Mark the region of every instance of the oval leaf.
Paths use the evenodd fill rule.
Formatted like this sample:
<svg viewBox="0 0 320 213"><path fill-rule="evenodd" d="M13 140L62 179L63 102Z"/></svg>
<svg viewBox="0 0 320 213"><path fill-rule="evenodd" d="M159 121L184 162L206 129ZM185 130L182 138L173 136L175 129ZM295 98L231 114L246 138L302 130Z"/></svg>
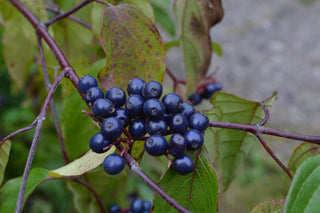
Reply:
<svg viewBox="0 0 320 213"><path fill-rule="evenodd" d="M98 154L90 150L84 155L78 159L62 167L55 170L49 171L49 175L54 177L71 176L78 176L83 174L99 166L104 161L105 157L111 154L115 151L115 147L113 145L107 152L100 154Z"/></svg>
<svg viewBox="0 0 320 213"><path fill-rule="evenodd" d="M221 128L210 128L214 132L215 138L214 138L218 151L217 151L222 173L222 180L225 191L237 173L239 168L243 165L246 156L252 144L258 141L255 136L250 133L243 131ZM264 117L264 111L258 102L254 102L237 97L233 95L221 93L216 93L210 101L214 108L206 113L210 120L247 124L255 124L260 122ZM270 98L263 102L269 109L276 98L276 93Z"/></svg>
<svg viewBox="0 0 320 213"><path fill-rule="evenodd" d="M9 155L11 147L11 141L7 140L9 141L7 141L1 145L0 146L0 187L2 183L2 182L4 178L5 169L9 158Z"/></svg>
<svg viewBox="0 0 320 213"><path fill-rule="evenodd" d="M275 200L264 202L256 206L251 212L252 213L281 213L283 212L285 200L283 199L279 199L281 200Z"/></svg>
<svg viewBox="0 0 320 213"><path fill-rule="evenodd" d="M208 157L205 151L201 150L195 165L195 172L184 176L180 175L172 168L165 174L159 185L166 191L166 193L176 200L180 204L192 212L199 212L203 213L210 212L217 212L218 190L218 180L214 169L211 162ZM173 212L177 212L174 208L167 203L163 198L156 194L155 197L154 212L165 212L169 213ZM191 153L193 154L188 154L194 161L196 158L196 152Z"/></svg>
<svg viewBox="0 0 320 213"><path fill-rule="evenodd" d="M0 193L0 212L10 213L12 212L13 213L15 209L17 201L19 190L21 183L22 177L18 177L20 178L11 179L1 188ZM48 170L40 168L34 168L30 171L26 187L25 192L23 203L23 205L25 204L28 198L38 185L44 181L45 181L48 176Z"/></svg>
<svg viewBox="0 0 320 213"><path fill-rule="evenodd" d="M320 201L319 203L320 197L320 155L308 158L298 169L296 174L293 180L286 199L285 209L284 213L297 212L304 212L308 213L314 212L318 212L320 208Z"/></svg>
<svg viewBox="0 0 320 213"><path fill-rule="evenodd" d="M100 38L101 44L105 51L107 60L105 65L100 71L98 75L101 87L106 90L114 86L125 88L128 83L132 78L139 77L147 81L150 80L154 80L162 82L165 69L165 56L164 45L160 35L157 29L150 19L134 7L127 4L121 4L115 7L109 7L103 10L103 21L101 29L101 36Z"/></svg>
<svg viewBox="0 0 320 213"><path fill-rule="evenodd" d="M179 38L184 58L187 80L188 92L193 91L201 82L205 76L211 60L211 53L212 49L209 31L211 26L215 24L221 20L223 13L221 5L219 0L215 0L213 4L206 0L176 0L174 6L174 11L178 21L178 25L181 31Z"/></svg>

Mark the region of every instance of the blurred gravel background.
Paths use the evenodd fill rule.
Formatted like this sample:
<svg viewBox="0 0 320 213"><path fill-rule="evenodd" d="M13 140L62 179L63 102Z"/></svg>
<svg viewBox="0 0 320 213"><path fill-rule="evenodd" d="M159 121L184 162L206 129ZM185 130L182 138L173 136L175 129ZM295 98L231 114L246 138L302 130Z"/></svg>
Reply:
<svg viewBox="0 0 320 213"><path fill-rule="evenodd" d="M224 87L223 92L234 94L240 97L255 101L261 101L271 96L274 90L278 92L278 98L271 111L271 118L267 126L277 129L312 135L320 135L319 127L320 121L320 20L320 0L314 0L247 0L243 1L223 0L223 5L225 12L224 20L211 30L212 40L220 44L224 52L221 58L214 54L211 66L212 71L219 65L220 69L216 77L219 81L223 82ZM282 194L271 192L268 188L274 187L279 189L281 182L278 177L270 175L268 180L263 180L263 175L254 177L252 182L245 186L234 182L221 200L221 212L247 212L260 202L275 199L283 198ZM283 162L287 163L293 150L300 143L293 140L265 136L267 142ZM181 55L176 56L174 51L169 53L168 64L175 70L183 70L183 65L176 62L182 59ZM259 153L263 153L266 162L274 167L278 167L261 148ZM251 196L241 190L251 187ZM263 168L267 175L273 173ZM265 166L265 162L260 165Z"/></svg>

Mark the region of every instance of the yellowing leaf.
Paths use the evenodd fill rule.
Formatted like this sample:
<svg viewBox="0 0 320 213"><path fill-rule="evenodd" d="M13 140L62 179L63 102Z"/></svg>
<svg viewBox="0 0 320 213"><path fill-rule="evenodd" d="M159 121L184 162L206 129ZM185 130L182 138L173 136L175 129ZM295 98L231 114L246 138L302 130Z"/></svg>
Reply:
<svg viewBox="0 0 320 213"><path fill-rule="evenodd" d="M49 175L54 177L69 176L78 176L83 174L97 167L102 163L106 156L107 156L115 151L115 147L113 145L107 152L100 154L98 154L90 150L84 155L78 159L58 169L49 171Z"/></svg>
<svg viewBox="0 0 320 213"><path fill-rule="evenodd" d="M8 163L9 155L11 147L11 141L7 140L9 141L7 141L1 145L0 150L0 186L4 178L5 170L7 163Z"/></svg>
<svg viewBox="0 0 320 213"><path fill-rule="evenodd" d="M150 80L154 80L162 82L165 69L165 56L164 45L160 35L156 27L148 17L134 7L127 4L121 4L114 7L109 7L104 10L103 15L103 23L101 27L101 35L100 40L106 54L106 64L100 71L98 75L101 87L106 90L114 86L125 88L128 83L132 78L139 77L147 81Z"/></svg>

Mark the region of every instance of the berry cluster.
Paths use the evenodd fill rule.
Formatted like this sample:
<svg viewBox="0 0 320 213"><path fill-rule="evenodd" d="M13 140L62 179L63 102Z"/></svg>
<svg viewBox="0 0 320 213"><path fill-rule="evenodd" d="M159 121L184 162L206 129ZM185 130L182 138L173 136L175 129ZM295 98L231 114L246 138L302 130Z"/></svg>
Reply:
<svg viewBox="0 0 320 213"><path fill-rule="evenodd" d="M142 201L141 199L137 198L134 200L133 200L130 206L130 208L125 209L121 209L121 207L119 205L115 204L111 205L108 210L108 213L121 213L119 212L128 213L147 213L151 212L152 204L148 201Z"/></svg>
<svg viewBox="0 0 320 213"><path fill-rule="evenodd" d="M101 128L99 132L92 136L89 145L92 150L97 153L102 153L106 151L114 144L124 141L129 149L135 140L144 140L145 151L152 156L158 156L170 154L174 157L172 164L177 173L184 175L192 172L194 168L194 164L191 158L185 154L186 150L198 150L203 144L203 134L209 123L208 117L202 113L196 113L192 104L188 102L183 102L182 98L176 93L169 93L163 96L161 100L162 92L162 86L159 82L151 81L147 83L143 80L139 78L132 79L127 86L127 93L129 97L127 99L125 91L118 87L114 87L108 90L105 95L99 87L95 78L87 75L82 77L78 83L80 91L85 93L85 99L87 103L92 105L92 114L102 120ZM125 161L121 155L115 153L107 156L103 163L103 168L107 173L112 175L117 174L122 171L125 166ZM171 135L168 143L165 137L166 135ZM126 138L121 137L124 131Z"/></svg>
<svg viewBox="0 0 320 213"><path fill-rule="evenodd" d="M216 92L221 90L222 88L222 83L220 82L214 82L216 83L211 83L206 85L204 89L199 93L195 92L189 95L188 100L192 102L192 103L196 105L201 103L202 99L210 99L213 95Z"/></svg>

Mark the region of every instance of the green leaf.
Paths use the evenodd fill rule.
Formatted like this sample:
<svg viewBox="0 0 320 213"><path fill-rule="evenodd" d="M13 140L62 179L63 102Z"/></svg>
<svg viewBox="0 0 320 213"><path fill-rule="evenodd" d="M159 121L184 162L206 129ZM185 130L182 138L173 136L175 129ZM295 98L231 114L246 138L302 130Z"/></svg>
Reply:
<svg viewBox="0 0 320 213"><path fill-rule="evenodd" d="M5 169L8 162L10 150L11 148L11 141L7 140L6 142L1 145L0 146L0 187L4 178L5 170Z"/></svg>
<svg viewBox="0 0 320 213"><path fill-rule="evenodd" d="M173 18L171 14L172 9L172 5L170 0L152 0L151 3L151 4L153 8L157 24L158 24L164 29L172 36L175 36L175 24L173 20Z"/></svg>
<svg viewBox="0 0 320 213"><path fill-rule="evenodd" d="M316 155L307 159L298 169L296 174L293 180L286 199L285 208L284 213L296 212L304 212L309 213L314 212L318 212L320 208L320 201L319 203L320 197L320 155Z"/></svg>
<svg viewBox="0 0 320 213"><path fill-rule="evenodd" d="M117 175L111 176L107 174L101 168L90 172L85 175L84 178L89 185L94 189L99 196L104 206L109 206L116 203L121 206L127 205L126 200L127 196L125 187L127 179L127 173L123 172ZM93 213L100 212L97 201L95 197L91 191L85 186L80 184L73 181L67 181L67 187L73 195L73 199L74 205L78 213Z"/></svg>
<svg viewBox="0 0 320 213"><path fill-rule="evenodd" d="M215 137L214 139L218 150L217 151L219 158L220 167L222 171L222 180L225 191L233 179L244 162L246 155L247 155L252 143L259 143L255 136L250 133L244 131L221 128L211 128L211 130L215 132ZM264 111L258 102L254 102L237 97L233 95L221 93L216 93L210 101L214 108L206 113L210 120L247 124L256 124L263 120L264 116ZM265 101L262 102L270 109L277 96L275 94Z"/></svg>
<svg viewBox="0 0 320 213"><path fill-rule="evenodd" d="M160 183L160 187L166 191L166 193L183 206L188 209L192 212L200 212L204 213L209 212L217 212L218 190L218 180L214 169L211 162L208 157L204 150L201 150L199 156L195 165L195 169L194 176L192 173L184 176L180 175L171 168L164 176ZM156 194L155 197L154 212L165 212L169 213L174 212L178 212L174 208L167 203L163 198ZM196 152L192 152L189 156L194 160L196 159Z"/></svg>
<svg viewBox="0 0 320 213"><path fill-rule="evenodd" d="M171 40L173 41L165 42L165 50L167 51L171 49L173 47L179 47L180 44L178 40Z"/></svg>
<svg viewBox="0 0 320 213"><path fill-rule="evenodd" d="M80 111L84 109L88 110L86 104L77 92L76 92L71 95L65 98L62 105L60 122L61 120L61 128L63 136L65 143L66 150L70 160L74 160L84 153L89 149L89 142L92 136L100 130L96 127L95 127L94 123L90 117L83 117L84 114Z"/></svg>
<svg viewBox="0 0 320 213"><path fill-rule="evenodd" d="M104 10L103 15L103 23L101 29L101 35L100 40L106 54L106 64L100 71L98 75L101 87L105 90L107 90L111 87L116 86L124 89L128 83L132 78L139 77L147 81L154 80L162 82L164 76L165 66L165 56L164 45L160 35L157 29L150 19L141 12L128 4L121 4L115 7L109 7Z"/></svg>
<svg viewBox="0 0 320 213"><path fill-rule="evenodd" d="M261 203L254 208L251 212L252 213L281 213L283 212L285 200L283 199L279 199L281 200L274 200Z"/></svg>
<svg viewBox="0 0 320 213"><path fill-rule="evenodd" d="M0 212L2 212L9 213L14 212L21 183L22 177L12 179L6 182L6 184L1 188L0 193ZM44 181L45 181L48 176L48 170L40 168L34 168L30 171L26 187L25 192L23 203L24 206L28 198L38 185Z"/></svg>
<svg viewBox="0 0 320 213"><path fill-rule="evenodd" d="M84 155L78 159L62 167L55 170L49 171L49 175L54 177L71 176L78 176L92 170L100 165L104 161L105 157L114 152L116 147L112 146L107 152L100 154L98 154L90 150Z"/></svg>
<svg viewBox="0 0 320 213"><path fill-rule="evenodd" d="M213 15L223 9L217 5L212 6L211 3L206 0L176 0L174 6L174 12L177 18L179 29L180 27L180 45L183 53L186 72L187 80L187 92L189 93L195 89L201 82L205 76L211 60L211 53L212 49L210 36L209 33L210 27L216 23L212 23L212 17Z"/></svg>
<svg viewBox="0 0 320 213"><path fill-rule="evenodd" d="M142 12L148 17L149 17L152 22L155 22L155 15L152 7L148 0L120 0L120 2L129 4L135 7Z"/></svg>
<svg viewBox="0 0 320 213"><path fill-rule="evenodd" d="M135 141L133 144L132 148L130 153L133 158L139 163L140 163L143 156L145 150L144 145L145 141Z"/></svg>
<svg viewBox="0 0 320 213"><path fill-rule="evenodd" d="M307 159L310 157L320 154L320 146L316 144L305 142L296 147L296 148L291 156L290 160L288 164L288 168L294 173L296 173L297 168ZM290 186L291 180L288 176L289 175L284 174L282 182L282 191L285 196Z"/></svg>

